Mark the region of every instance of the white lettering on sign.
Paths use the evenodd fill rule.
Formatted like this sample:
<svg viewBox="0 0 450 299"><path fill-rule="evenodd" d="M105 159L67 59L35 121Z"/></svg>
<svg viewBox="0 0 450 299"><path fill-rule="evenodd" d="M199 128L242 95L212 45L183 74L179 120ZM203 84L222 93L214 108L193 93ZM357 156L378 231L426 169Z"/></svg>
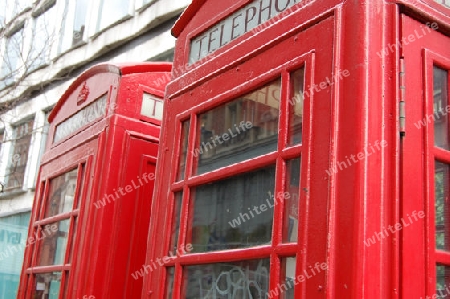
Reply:
<svg viewBox="0 0 450 299"><path fill-rule="evenodd" d="M92 103L85 107L69 118L57 125L54 136L54 143L55 143L74 133L79 129L91 122L104 115L106 111L106 104L107 94L105 94L96 100Z"/></svg>
<svg viewBox="0 0 450 299"><path fill-rule="evenodd" d="M255 0L213 26L191 40L190 49L189 62L193 63L210 54L247 32L266 22L285 11L289 8L298 3L302 2L302 0Z"/></svg>

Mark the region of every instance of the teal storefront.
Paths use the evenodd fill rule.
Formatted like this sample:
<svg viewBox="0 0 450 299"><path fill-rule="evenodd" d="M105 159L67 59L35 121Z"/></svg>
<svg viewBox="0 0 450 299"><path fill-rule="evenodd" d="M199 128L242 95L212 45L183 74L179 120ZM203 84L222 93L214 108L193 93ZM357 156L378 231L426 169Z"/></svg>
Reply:
<svg viewBox="0 0 450 299"><path fill-rule="evenodd" d="M24 250L26 243L27 233L30 217L30 212L22 213L0 218L0 298L15 298L17 294L23 260Z"/></svg>

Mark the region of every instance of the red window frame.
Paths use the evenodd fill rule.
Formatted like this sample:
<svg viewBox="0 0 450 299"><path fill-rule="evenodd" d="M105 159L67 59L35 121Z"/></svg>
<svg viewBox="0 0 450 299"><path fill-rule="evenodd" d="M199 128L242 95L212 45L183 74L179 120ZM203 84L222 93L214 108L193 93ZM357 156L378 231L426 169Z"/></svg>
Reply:
<svg viewBox="0 0 450 299"><path fill-rule="evenodd" d="M187 244L188 224L189 218L192 213L192 207L190 203L191 189L209 183L225 179L238 174L246 173L272 165L276 167L274 195L280 192L286 192L286 165L288 161L299 158L306 163L301 163L300 178L308 178L310 170L308 160L309 156L307 150L311 145L311 98L304 96L302 138L303 143L293 145L289 145L288 140L290 116L296 106L288 104L288 100L292 98L291 74L297 70L304 68L304 86L312 86L314 53L309 53L299 57L264 74L253 82L248 82L231 91L177 116L176 136L182 136L183 122L190 121L187 154L183 178L178 180L179 163L172 173L169 201L170 210L168 219L174 219L175 201L176 194L182 192L180 223L177 248L186 248ZM265 85L278 78L281 78L281 99L279 108L278 147L276 151L198 175L194 174L195 160L193 156L193 151L198 137L197 133L199 124L198 115ZM283 243L282 237L284 206L284 201L274 206L271 244L254 247L202 253L192 253L178 256L165 265L167 269L174 266L175 272L172 289L177 292L181 292L183 285L183 266L269 258L271 263L269 290L275 289L282 275L282 258L294 257L301 258L302 244L305 244L306 226L305 208L307 195L301 189L308 190L310 182L306 179L300 179L299 228L297 243L293 242ZM180 161L182 141L179 137L172 161ZM165 243L165 253L170 250L169 246L171 235L167 233ZM173 222L167 230L172 231ZM180 293L172 294L177 299Z"/></svg>
<svg viewBox="0 0 450 299"><path fill-rule="evenodd" d="M450 151L442 148L435 145L435 136L434 125L429 125L426 133L425 140L427 147L429 159L425 159L425 168L428 172L425 182L427 182L427 190L430 190L427 211L428 209L428 219L430 219L428 230L428 242L430 250L428 254L428 272L433 278L428 286L431 292L436 292L437 281L436 276L436 269L438 265L450 267L450 251L440 250L436 248L436 224L435 206L436 202L435 191L435 164L438 162L448 165L450 168ZM425 109L427 115L432 115L435 113L433 110L434 97L433 92L433 70L435 66L447 71L447 86L450 87L450 60L427 49L424 52L424 64L425 88ZM444 223L446 231L450 226L450 222ZM447 89L447 96L450 100L450 93ZM447 205L444 207L448 210L450 207ZM450 132L450 126L447 131ZM446 215L450 215L447 211Z"/></svg>
<svg viewBox="0 0 450 299"><path fill-rule="evenodd" d="M434 101L434 81L433 70L435 66L450 71L450 62L449 51L450 39L446 36L437 31L429 31L421 40L405 45L402 49L402 70L400 84L405 88L400 90L400 99L405 100L405 136L400 140L401 152L400 196L401 201L399 222L404 223L404 229L400 230L401 241L400 245L401 261L401 293L403 297L420 296L438 296L436 265L450 266L450 253L436 248L436 206L435 170L436 162L450 164L450 151L435 146L434 113L433 107ZM406 37L422 29L426 22L422 23L406 15L401 15L402 35Z"/></svg>
<svg viewBox="0 0 450 299"><path fill-rule="evenodd" d="M72 265L77 264L77 249L80 238L78 237L81 232L81 212L84 208L85 200L87 194L89 178L88 174L90 169L92 159L84 159L76 163L59 170L40 182L39 195L39 199L36 205L38 207L37 212L33 217L31 227L33 237L37 232L41 238L41 229L47 225L66 220L70 220L68 231L67 242L64 257L64 263L60 265L39 266L39 256L44 238L37 241L31 245L31 256L24 274L27 275L27 289L25 298L32 298L32 294L36 283L36 275L46 273L61 272L61 280L59 294L58 298L63 299L66 291L73 288L73 279L68 279L69 272L73 270ZM50 180L77 169L76 190L75 188L72 210L45 218L46 208L49 197ZM72 261L68 263L69 255L72 257Z"/></svg>

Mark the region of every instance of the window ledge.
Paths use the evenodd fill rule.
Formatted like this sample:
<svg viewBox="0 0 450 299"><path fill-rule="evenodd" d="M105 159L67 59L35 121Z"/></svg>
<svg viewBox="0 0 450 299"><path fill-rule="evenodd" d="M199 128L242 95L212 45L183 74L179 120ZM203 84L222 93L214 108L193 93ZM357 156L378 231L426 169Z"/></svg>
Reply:
<svg viewBox="0 0 450 299"><path fill-rule="evenodd" d="M14 189L10 190L6 190L1 194L0 195L0 200L7 200L15 197L19 195L22 195L27 193L27 190L21 189Z"/></svg>
<svg viewBox="0 0 450 299"><path fill-rule="evenodd" d="M103 28L98 30L92 37L92 40L95 40L96 38L104 33L110 29L121 23L123 23L127 21L128 20L133 18L133 16L134 15L128 14L126 15L120 19Z"/></svg>

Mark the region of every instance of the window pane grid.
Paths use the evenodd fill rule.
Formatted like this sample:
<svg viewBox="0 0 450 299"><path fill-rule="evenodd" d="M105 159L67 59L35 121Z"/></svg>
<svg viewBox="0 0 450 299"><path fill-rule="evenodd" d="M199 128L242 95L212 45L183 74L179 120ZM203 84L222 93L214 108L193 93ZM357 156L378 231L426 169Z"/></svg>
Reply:
<svg viewBox="0 0 450 299"><path fill-rule="evenodd" d="M434 213L434 235L435 251L434 257L436 284L435 294L444 299L447 296L439 296L446 293L446 288L450 287L450 208L449 204L450 182L450 162L447 158L450 151L449 128L450 124L447 113L449 104L449 80L448 71L434 65L433 72L433 115L433 125L432 129L434 138L434 145L433 149L435 162L434 165L434 199L432 208Z"/></svg>
<svg viewBox="0 0 450 299"><path fill-rule="evenodd" d="M33 250L32 266L29 270L33 273L32 292L32 296L41 296L38 294L48 294L52 293L53 298L58 298L67 293L69 281L69 272L74 255L77 231L78 227L77 222L79 211L80 196L85 188L83 188L84 173L85 169L84 163L80 163L76 167L42 183L44 189L41 193L40 205L41 207L40 214L35 221L35 226L38 232L39 237Z"/></svg>
<svg viewBox="0 0 450 299"><path fill-rule="evenodd" d="M303 92L303 78L297 80L291 79L299 74L303 75L303 68L293 74L283 75L278 87L279 103L276 120L277 124L277 131L284 132L276 137L278 146L274 148L270 154L260 154L249 160L239 160L230 164L225 164L205 170L197 171L199 166L199 156L204 155L208 152L212 157L218 153L218 144L205 145L208 137L221 136L217 133L225 130L210 130L206 124L218 120L214 117L210 118L207 112L191 115L190 129L183 133L185 137L188 133L189 138L180 137L185 149L183 154L183 145L180 146L179 163L177 177L180 181L172 184L172 191L178 191L183 185L183 201L181 205L180 228L178 239L178 248L192 243L194 252L185 254L175 258L168 264L166 269L172 269L176 265L174 274L170 274L169 277L175 276L175 281L169 284L175 288L183 286L183 292L187 290L187 285L190 280L188 268L193 269L197 267L204 269L213 265L220 264L227 260L231 262L241 262L258 258L270 260L275 259L279 263L270 262L276 267L272 270L278 272L281 256L295 256L298 251L297 238L298 224L291 225L290 221L281 220L287 217L296 217L298 222L298 202L288 201L283 197L292 192L290 184L286 185L284 181L286 176L287 168L286 163L294 164L298 166L293 176L298 175L297 181L298 185L294 197L299 198L300 158L302 150L301 140L302 128L296 124L303 122L303 100L300 109L295 104L290 106L287 98L293 94ZM255 248L254 244L240 249L231 244L223 248L220 245L224 237L236 238L230 231L226 234L217 234L217 224L219 220L209 213L196 213L196 204L194 199L199 191L212 185L233 179L237 172L244 175L257 171L271 164L273 168L272 184L273 200L280 193L279 201L271 203L272 214L269 242L264 242ZM229 119L232 128L237 127L236 123L239 119L236 115L243 111L242 104L234 105L235 101L231 101L224 105L217 107L226 107L225 114ZM240 208L241 213L246 211L249 215L237 215L249 222L253 217L249 209ZM214 245L210 248L206 247L198 251L193 243L197 243L199 236L202 244ZM200 227L194 224L204 223L199 220L200 215L206 215L210 221ZM285 115L295 114L299 110L301 121L294 117L290 118ZM275 255L271 254L275 246L283 251ZM232 188L224 186L224 190L231 194ZM293 90L288 92L281 90L282 86ZM226 212L223 208L218 207L216 211ZM209 192L218 193L213 186ZM269 87L264 93L271 93ZM166 295L170 292L167 284ZM293 85L301 81L301 86ZM214 247L215 239L219 247ZM203 153L199 149L203 144ZM211 199L210 194L205 197ZM228 223L233 219L226 219ZM199 265L199 258L203 262ZM182 296L189 296L184 292ZM292 276L290 272L285 275ZM290 166L290 170L296 167ZM277 237L283 238L277 241Z"/></svg>

